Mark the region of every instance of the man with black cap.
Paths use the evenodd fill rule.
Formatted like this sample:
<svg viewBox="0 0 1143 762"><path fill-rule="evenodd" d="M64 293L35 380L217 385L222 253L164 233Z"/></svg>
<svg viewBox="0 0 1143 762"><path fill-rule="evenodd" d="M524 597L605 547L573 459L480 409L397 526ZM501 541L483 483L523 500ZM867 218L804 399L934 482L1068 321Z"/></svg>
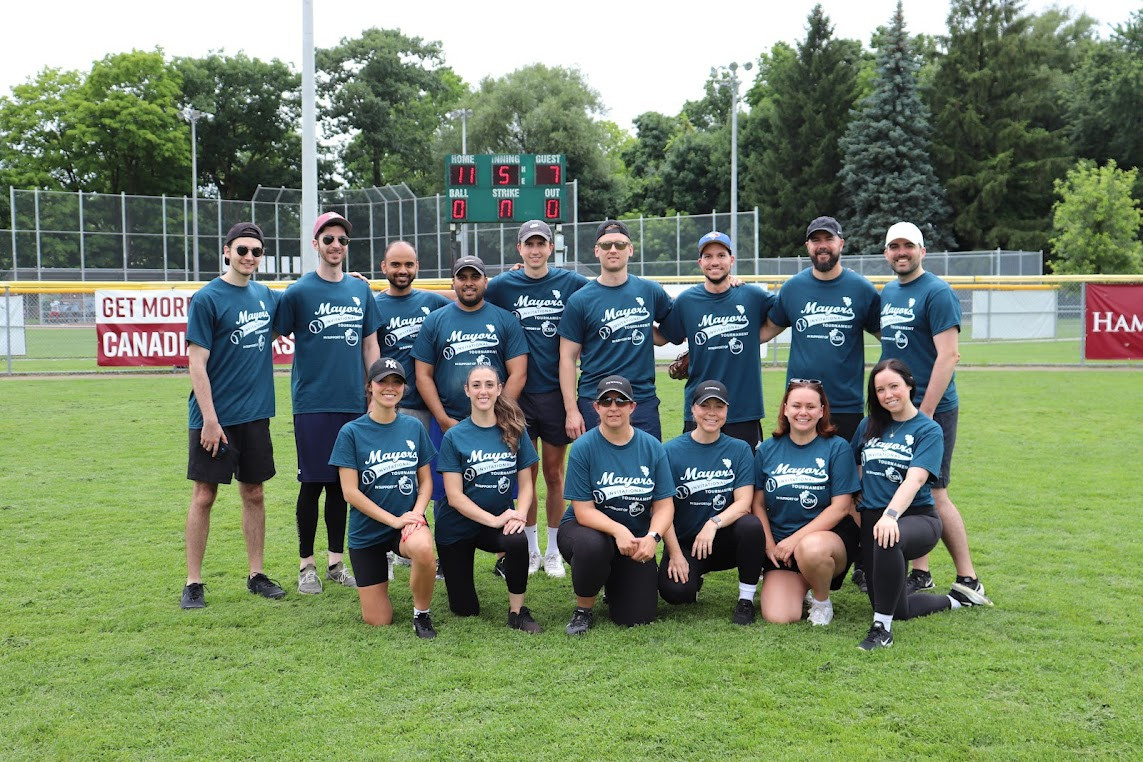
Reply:
<svg viewBox="0 0 1143 762"><path fill-rule="evenodd" d="M729 416L721 432L746 442L752 451L762 439L761 420L764 416L760 356L760 331L776 297L757 286L746 284L735 287L731 286L732 270L735 259L731 241L723 232L711 231L700 238L698 244L698 264L705 280L679 294L667 318L659 326L660 333L671 343L687 342L690 359L689 374L684 393L684 433L696 429L691 407L695 391L701 379L724 379L729 391Z"/></svg>
<svg viewBox="0 0 1143 762"><path fill-rule="evenodd" d="M559 374L566 419L565 428L569 438L575 439L600 422L593 404L594 391L602 379L611 374L621 375L630 381L637 404L631 418L632 425L661 440L659 400L656 394L654 344L658 335L653 323L664 321L671 309L671 299L660 284L628 273L628 262L633 253L631 236L626 225L618 220L605 220L596 230L595 255L600 262L601 272L597 279L575 293L568 301L557 332L561 336ZM576 361L580 362L580 378L576 384Z"/></svg>
<svg viewBox="0 0 1143 762"><path fill-rule="evenodd" d="M566 432L563 400L560 390L558 369L560 340L557 331L567 300L590 281L574 270L549 267L549 260L555 248L551 228L540 219L523 223L518 232L517 250L523 263L522 269L508 270L490 280L486 294L487 301L513 313L523 328L529 351L527 378L519 403L525 415L529 436L538 450L537 439L542 440L542 466L546 489L547 555L541 555L537 533L537 502L530 507L525 530L529 545L529 573L534 573L542 563L548 576L564 577L565 570L557 548L556 537L559 521L564 509L563 494L566 450L571 441ZM532 465L532 478L534 483L541 467Z"/></svg>
<svg viewBox="0 0 1143 762"><path fill-rule="evenodd" d="M323 591L314 556L319 498L324 488L328 554L327 579L350 588L357 584L343 562L347 509L336 467L328 465L329 456L341 427L365 413L366 369L379 357L377 332L382 320L368 283L345 273L343 267L348 255L352 224L340 214L331 211L320 215L314 223L312 244L317 254L317 268L288 287L279 304L273 328L282 336L293 334L295 346L291 386L299 483L296 514L300 562L298 592L313 595Z"/></svg>
<svg viewBox="0 0 1143 762"><path fill-rule="evenodd" d="M820 379L830 404L832 421L838 428L838 435L850 440L863 417L865 365L863 331L879 337L880 298L871 281L839 263L844 241L840 224L833 217L823 216L812 220L807 229L805 246L812 266L791 278L781 287L762 332L762 340L766 342L792 325L786 382L793 378Z"/></svg>
<svg viewBox="0 0 1143 762"><path fill-rule="evenodd" d="M273 374L272 326L278 298L264 285L252 280L263 258L263 233L252 221L235 224L225 236L223 255L227 270L191 296L186 333L192 391L188 401L189 447L187 478L194 482L186 527L187 580L179 603L184 610L205 607L202 566L210 524L210 516L220 483L228 484L237 477L242 505L242 525L249 565L247 589L253 594L272 599L283 598L285 591L263 573L265 518L263 483L275 475L269 420L275 413Z"/></svg>

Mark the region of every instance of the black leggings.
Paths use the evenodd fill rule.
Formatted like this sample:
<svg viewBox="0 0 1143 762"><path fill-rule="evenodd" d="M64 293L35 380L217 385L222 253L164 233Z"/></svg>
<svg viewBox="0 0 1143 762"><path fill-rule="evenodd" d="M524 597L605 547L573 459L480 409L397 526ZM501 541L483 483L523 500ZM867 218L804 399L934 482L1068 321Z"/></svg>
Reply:
<svg viewBox="0 0 1143 762"><path fill-rule="evenodd" d="M323 488L326 492L324 516L327 530L328 551L336 553L344 553L347 516L347 505L339 482L302 482L300 487L296 505L296 519L299 542L299 558L306 558L314 555L314 547L318 518L318 500Z"/></svg>
<svg viewBox="0 0 1143 762"><path fill-rule="evenodd" d="M473 538L446 545L436 544L451 612L459 616L475 616L481 612L474 582L474 557L476 548L493 553L504 552L504 569L509 593L522 594L526 591L528 575L529 554L527 536L522 532L506 535L498 528L482 526Z"/></svg>
<svg viewBox="0 0 1143 762"><path fill-rule="evenodd" d="M656 566L653 558L643 562L637 562L619 552L614 539L610 535L581 525L574 519L561 524L558 530L557 543L559 551L571 566L573 590L577 597L594 597L604 588L607 594L610 618L617 624L627 626L649 623L655 619L657 602Z"/></svg>
<svg viewBox="0 0 1143 762"><path fill-rule="evenodd" d="M680 583L672 580L668 574L669 554L664 552L659 568L658 579L659 593L666 602L672 604L694 603L701 584L701 575L707 572L738 568L740 583L757 585L762 570L764 542L764 533L760 520L752 514L746 514L727 526L716 531L710 554L704 559L697 559L690 553L695 537L679 538L680 546L689 566L688 582Z"/></svg>
<svg viewBox="0 0 1143 762"><path fill-rule="evenodd" d="M930 552L941 538L942 524L937 515L907 513L898 519L900 538L892 548L881 548L873 538L873 527L883 514L883 510L861 510L862 559L868 582L868 594L875 613L892 615L895 620L904 620L934 613L952 607L947 595L937 595L921 592L906 596L907 561L918 558Z"/></svg>

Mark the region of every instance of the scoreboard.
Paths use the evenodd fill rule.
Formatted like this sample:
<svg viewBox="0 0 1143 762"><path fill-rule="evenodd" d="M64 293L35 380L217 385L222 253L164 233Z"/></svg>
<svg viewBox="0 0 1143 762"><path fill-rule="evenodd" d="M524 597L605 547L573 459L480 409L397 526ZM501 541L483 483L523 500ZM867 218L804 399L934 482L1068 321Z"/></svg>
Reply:
<svg viewBox="0 0 1143 762"><path fill-rule="evenodd" d="M466 223L523 222L534 219L555 223L564 221L566 190L566 157L562 154L451 154L446 157L446 187L448 199L448 217L451 222Z"/></svg>

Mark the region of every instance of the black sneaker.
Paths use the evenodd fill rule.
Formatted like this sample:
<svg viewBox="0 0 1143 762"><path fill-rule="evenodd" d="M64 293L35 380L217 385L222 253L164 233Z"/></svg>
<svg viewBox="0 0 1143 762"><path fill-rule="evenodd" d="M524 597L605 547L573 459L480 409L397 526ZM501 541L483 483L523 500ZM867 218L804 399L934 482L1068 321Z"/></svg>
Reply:
<svg viewBox="0 0 1143 762"><path fill-rule="evenodd" d="M577 607L574 611L571 619L564 631L569 635L584 635L593 625L593 613L591 609Z"/></svg>
<svg viewBox="0 0 1143 762"><path fill-rule="evenodd" d="M746 626L754 623L755 619L755 608L752 601L739 598L732 619L733 624Z"/></svg>
<svg viewBox="0 0 1143 762"><path fill-rule="evenodd" d="M852 576L852 583L864 594L868 594L868 587L865 572L861 567L855 567Z"/></svg>
<svg viewBox="0 0 1143 762"><path fill-rule="evenodd" d="M432 639L436 637L437 633L433 626L429 612L424 612L415 615L413 619L413 625L415 633L419 638L426 639Z"/></svg>
<svg viewBox="0 0 1143 762"><path fill-rule="evenodd" d="M501 556L496 561L494 565L493 572L495 576L506 579L505 566L505 557Z"/></svg>
<svg viewBox="0 0 1143 762"><path fill-rule="evenodd" d="M533 618L530 611L526 606L522 606L519 613L509 612L508 621L508 628L519 630L530 634L534 634L542 632L542 628Z"/></svg>
<svg viewBox="0 0 1143 762"><path fill-rule="evenodd" d="M204 588L204 583L187 583L183 589L181 597L180 605L182 609L197 609L205 607Z"/></svg>
<svg viewBox="0 0 1143 762"><path fill-rule="evenodd" d="M909 594L935 588L930 572L925 570L912 569L906 580L906 593Z"/></svg>
<svg viewBox="0 0 1143 762"><path fill-rule="evenodd" d="M247 579L247 587L249 592L270 599L280 599L284 597L286 593L282 587L262 573L257 573Z"/></svg>
<svg viewBox="0 0 1143 762"><path fill-rule="evenodd" d="M993 602L985 595L984 587L978 579L958 576L948 595L956 600L963 606L993 606Z"/></svg>
<svg viewBox="0 0 1143 762"><path fill-rule="evenodd" d="M880 622L874 622L869 631L867 636L857 647L862 650L871 651L880 648L892 647L893 643L893 639L890 631L886 630Z"/></svg>

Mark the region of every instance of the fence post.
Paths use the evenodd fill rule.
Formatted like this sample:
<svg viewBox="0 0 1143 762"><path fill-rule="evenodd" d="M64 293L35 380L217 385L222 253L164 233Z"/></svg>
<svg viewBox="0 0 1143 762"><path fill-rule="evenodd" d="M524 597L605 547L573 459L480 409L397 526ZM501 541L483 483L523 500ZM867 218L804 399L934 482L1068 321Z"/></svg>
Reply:
<svg viewBox="0 0 1143 762"><path fill-rule="evenodd" d="M37 280L42 280L42 276L41 227L39 215L39 189L34 189L34 209L35 231L36 253Z"/></svg>
<svg viewBox="0 0 1143 762"><path fill-rule="evenodd" d="M641 213L639 220L640 238L640 276L644 276L646 264L645 257L645 234L644 217Z"/></svg>
<svg viewBox="0 0 1143 762"><path fill-rule="evenodd" d="M4 289L5 293L4 305L6 340L7 370L7 375L12 375L12 355L11 320L10 286L6 284Z"/></svg>
<svg viewBox="0 0 1143 762"><path fill-rule="evenodd" d="M1081 325L1080 348L1080 365L1086 365L1086 335L1087 331L1086 316L1086 282L1081 282L1081 298L1080 313Z"/></svg>
<svg viewBox="0 0 1143 762"><path fill-rule="evenodd" d="M10 231L12 254L12 280L18 280L17 249L16 212L15 191L14 186L9 185L11 227Z"/></svg>
<svg viewBox="0 0 1143 762"><path fill-rule="evenodd" d="M164 282L169 281L168 239L167 232L167 210L166 208L167 198L164 192L162 196L161 206L162 212L162 237ZM82 192L80 196L82 200ZM81 241L82 239L82 231L81 233ZM81 249L81 257L82 255L82 247Z"/></svg>
<svg viewBox="0 0 1143 762"><path fill-rule="evenodd" d="M755 275L759 275L760 262L759 241L759 209L757 205L753 209L753 239L754 243Z"/></svg>
<svg viewBox="0 0 1143 762"><path fill-rule="evenodd" d="M127 281L128 277L128 236L126 220L126 201L125 192L121 192L121 205L122 251L123 273L123 281Z"/></svg>
<svg viewBox="0 0 1143 762"><path fill-rule="evenodd" d="M80 280L85 282L86 278L85 252L84 231L84 212L83 191L77 192L78 200L79 243L80 269Z"/></svg>

